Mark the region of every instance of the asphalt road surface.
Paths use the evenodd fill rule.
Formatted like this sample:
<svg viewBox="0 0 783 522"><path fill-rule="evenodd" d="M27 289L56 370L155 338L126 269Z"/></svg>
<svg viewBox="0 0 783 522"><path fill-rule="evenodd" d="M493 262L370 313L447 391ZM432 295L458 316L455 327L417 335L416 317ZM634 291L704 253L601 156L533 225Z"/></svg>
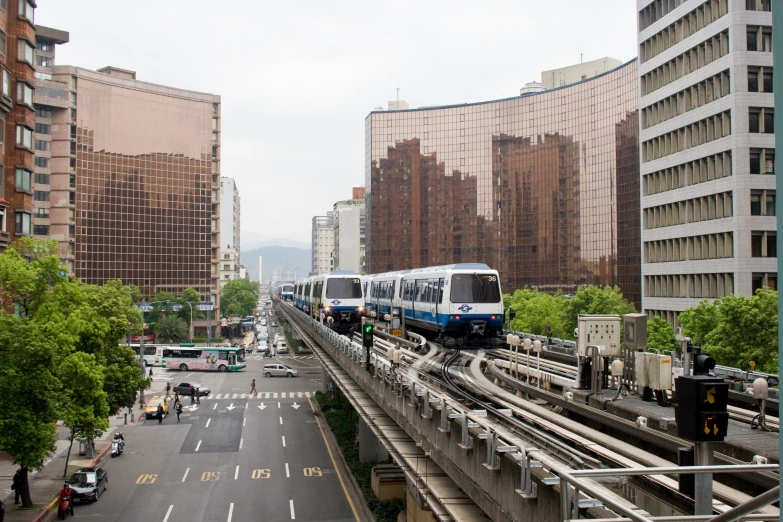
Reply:
<svg viewBox="0 0 783 522"><path fill-rule="evenodd" d="M167 377L174 383L194 380L211 388L213 398L201 398L201 404L191 407L189 398L183 402L185 408L179 425L173 412L160 424L154 418L124 430L127 444L125 453L120 458L103 460L102 466L108 471L109 487L96 503L75 506L76 518L100 521L190 522L199 521L239 522L259 520L270 521L359 521L342 485L342 481L316 421L308 397L320 388L321 369L316 359L279 358L281 362L299 367L299 378L263 378L262 366L273 359L247 359L248 366L242 373L156 372L155 379L159 382ZM256 381L258 396L248 397L253 377Z"/></svg>

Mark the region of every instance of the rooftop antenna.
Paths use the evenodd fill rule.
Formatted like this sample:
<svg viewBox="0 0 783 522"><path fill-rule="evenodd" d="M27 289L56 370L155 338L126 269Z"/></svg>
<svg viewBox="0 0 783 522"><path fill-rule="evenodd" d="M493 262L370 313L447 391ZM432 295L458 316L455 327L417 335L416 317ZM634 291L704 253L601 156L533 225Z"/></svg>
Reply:
<svg viewBox="0 0 783 522"><path fill-rule="evenodd" d="M400 91L399 85L396 89L397 93L397 104L399 101L399 89Z"/></svg>
<svg viewBox="0 0 783 522"><path fill-rule="evenodd" d="M582 52L580 52L580 64L583 63L583 59L584 53Z"/></svg>

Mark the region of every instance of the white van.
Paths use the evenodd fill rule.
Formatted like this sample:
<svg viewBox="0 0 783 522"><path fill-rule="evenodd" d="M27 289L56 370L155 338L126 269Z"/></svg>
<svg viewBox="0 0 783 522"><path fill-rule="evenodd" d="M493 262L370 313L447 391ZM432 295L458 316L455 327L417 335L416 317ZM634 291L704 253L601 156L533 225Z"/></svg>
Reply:
<svg viewBox="0 0 783 522"><path fill-rule="evenodd" d="M289 353L286 341L282 340L278 340L275 346L275 352L278 353Z"/></svg>

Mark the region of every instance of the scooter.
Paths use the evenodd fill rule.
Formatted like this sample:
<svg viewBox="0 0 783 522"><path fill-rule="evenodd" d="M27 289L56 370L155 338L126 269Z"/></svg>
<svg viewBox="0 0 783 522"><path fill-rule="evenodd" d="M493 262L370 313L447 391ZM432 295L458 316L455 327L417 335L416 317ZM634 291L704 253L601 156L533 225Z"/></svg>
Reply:
<svg viewBox="0 0 783 522"><path fill-rule="evenodd" d="M60 500L58 507L58 519L63 520L71 514L70 509L71 509L70 505L71 501L68 497Z"/></svg>
<svg viewBox="0 0 783 522"><path fill-rule="evenodd" d="M114 439L112 443L111 456L113 458L120 456L124 450L124 445L121 439Z"/></svg>

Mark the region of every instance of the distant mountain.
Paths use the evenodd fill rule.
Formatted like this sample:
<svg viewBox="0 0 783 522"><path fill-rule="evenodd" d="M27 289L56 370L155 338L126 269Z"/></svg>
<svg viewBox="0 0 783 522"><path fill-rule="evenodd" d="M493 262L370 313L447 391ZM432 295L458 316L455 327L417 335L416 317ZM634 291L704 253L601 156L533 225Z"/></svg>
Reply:
<svg viewBox="0 0 783 522"><path fill-rule="evenodd" d="M257 248L269 246L278 246L291 247L303 249L311 249L311 244L310 243L277 237L271 237L265 236L256 232L248 231L241 231L241 245L244 250L256 249Z"/></svg>
<svg viewBox="0 0 783 522"><path fill-rule="evenodd" d="M259 281L258 266L258 257L263 256L263 269L264 273L261 281L268 282L272 277L273 272L277 267L295 271L297 277L302 277L308 275L311 269L312 263L311 249L298 248L285 246L274 245L242 251L240 255L242 263L246 267L250 280Z"/></svg>

